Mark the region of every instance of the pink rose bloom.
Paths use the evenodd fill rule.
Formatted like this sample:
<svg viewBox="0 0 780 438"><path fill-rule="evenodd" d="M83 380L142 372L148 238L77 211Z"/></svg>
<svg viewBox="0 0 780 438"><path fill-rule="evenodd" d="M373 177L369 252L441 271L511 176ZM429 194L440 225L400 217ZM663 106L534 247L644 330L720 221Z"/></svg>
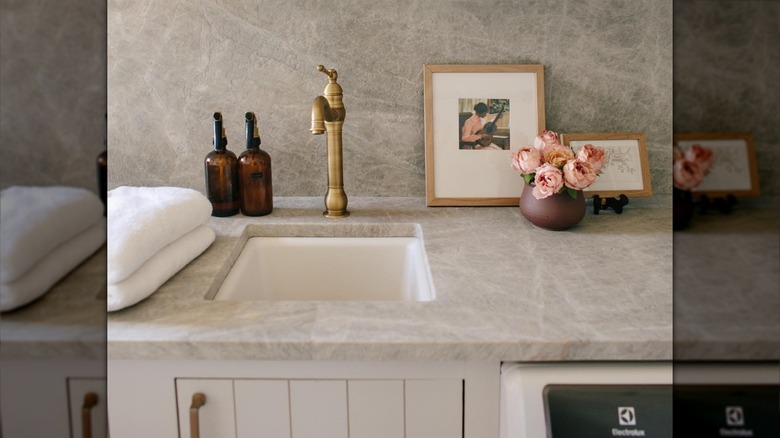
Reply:
<svg viewBox="0 0 780 438"><path fill-rule="evenodd" d="M606 162L607 156L603 148L594 146L590 144L587 144L578 149L577 154L577 159L589 163L597 174L600 172Z"/></svg>
<svg viewBox="0 0 780 438"><path fill-rule="evenodd" d="M552 165L546 163L537 169L535 177L535 186L532 193L536 199L543 199L560 191L563 187L563 174L559 169Z"/></svg>
<svg viewBox="0 0 780 438"><path fill-rule="evenodd" d="M556 167L560 167L564 165L569 161L575 159L575 154L571 148L558 144L546 145L542 153L544 162L548 163Z"/></svg>
<svg viewBox="0 0 780 438"><path fill-rule="evenodd" d="M682 190L690 190L698 186L704 180L704 173L697 163L683 159L674 162L673 171L673 186Z"/></svg>
<svg viewBox="0 0 780 438"><path fill-rule="evenodd" d="M542 164L540 152L534 147L530 146L526 146L521 148L515 153L512 156L512 168L524 174L531 174Z"/></svg>
<svg viewBox="0 0 780 438"><path fill-rule="evenodd" d="M693 144L683 153L686 160L696 163L704 174L707 175L714 161L714 155L711 149L703 147L698 144Z"/></svg>
<svg viewBox="0 0 780 438"><path fill-rule="evenodd" d="M552 131L545 130L541 135L536 137L534 145L536 149L541 153L545 147L557 144L559 144L559 135Z"/></svg>
<svg viewBox="0 0 780 438"><path fill-rule="evenodd" d="M566 185L571 188L578 190L582 190L590 186L595 180L597 176L597 173L589 162L575 160L567 163L563 169L564 180Z"/></svg>

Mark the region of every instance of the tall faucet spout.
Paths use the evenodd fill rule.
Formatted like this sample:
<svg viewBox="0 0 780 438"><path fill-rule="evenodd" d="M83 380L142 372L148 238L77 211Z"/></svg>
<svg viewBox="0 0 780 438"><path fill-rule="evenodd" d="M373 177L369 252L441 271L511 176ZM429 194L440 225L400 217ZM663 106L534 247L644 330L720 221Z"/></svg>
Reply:
<svg viewBox="0 0 780 438"><path fill-rule="evenodd" d="M326 133L328 177L328 187L325 197L325 204L326 210L323 214L330 218L342 218L348 216L347 206L348 200L343 187L343 170L342 131L346 113L343 103L343 90L337 82L338 75L335 69L327 69L321 65L317 69L327 75L329 80L322 95L316 97L312 103L311 132L316 135Z"/></svg>
<svg viewBox="0 0 780 438"><path fill-rule="evenodd" d="M310 131L315 135L319 135L324 133L326 129L325 125L325 121L331 122L335 117L328 101L324 96L317 96L314 100L312 105L311 122L311 126Z"/></svg>

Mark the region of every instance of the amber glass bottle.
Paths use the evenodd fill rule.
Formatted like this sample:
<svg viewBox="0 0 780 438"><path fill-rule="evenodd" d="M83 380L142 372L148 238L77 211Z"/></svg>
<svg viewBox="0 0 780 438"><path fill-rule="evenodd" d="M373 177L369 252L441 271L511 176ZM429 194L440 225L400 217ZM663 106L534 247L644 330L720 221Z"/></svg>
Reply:
<svg viewBox="0 0 780 438"><path fill-rule="evenodd" d="M271 159L269 154L259 148L261 141L258 134L256 117L254 113L248 111L245 116L246 124L246 150L239 155L239 168L241 211L246 216L262 216L271 213L273 206Z"/></svg>
<svg viewBox="0 0 780 438"><path fill-rule="evenodd" d="M98 187L98 193L100 198L104 205L104 217L107 212L107 150L105 150L100 154L99 154L96 160L97 175Z"/></svg>
<svg viewBox="0 0 780 438"><path fill-rule="evenodd" d="M213 116L214 120L214 150L207 155L204 162L205 167L206 190L208 199L212 205L212 216L222 217L236 215L239 211L239 192L238 161L235 154L226 149L227 141L223 126L221 113L215 112Z"/></svg>
<svg viewBox="0 0 780 438"><path fill-rule="evenodd" d="M107 213L107 112L106 114L106 129L104 132L104 151L97 156L96 160L97 180L99 196L104 205L104 217Z"/></svg>

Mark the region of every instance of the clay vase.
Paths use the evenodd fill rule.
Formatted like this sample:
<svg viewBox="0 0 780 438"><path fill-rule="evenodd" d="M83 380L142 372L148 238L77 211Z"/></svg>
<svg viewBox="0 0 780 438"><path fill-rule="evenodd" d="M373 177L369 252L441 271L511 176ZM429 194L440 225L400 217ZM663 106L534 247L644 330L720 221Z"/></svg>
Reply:
<svg viewBox="0 0 780 438"><path fill-rule="evenodd" d="M519 204L520 210L524 217L534 225L540 228L557 231L569 229L578 223L584 218L586 210L585 198L582 191L578 191L576 198L572 198L566 191L552 195L543 199L537 199L532 195L533 185L526 184L520 199Z"/></svg>
<svg viewBox="0 0 780 438"><path fill-rule="evenodd" d="M673 190L673 230L681 230L687 228L694 214L694 203L692 193L687 190L682 190L675 187Z"/></svg>

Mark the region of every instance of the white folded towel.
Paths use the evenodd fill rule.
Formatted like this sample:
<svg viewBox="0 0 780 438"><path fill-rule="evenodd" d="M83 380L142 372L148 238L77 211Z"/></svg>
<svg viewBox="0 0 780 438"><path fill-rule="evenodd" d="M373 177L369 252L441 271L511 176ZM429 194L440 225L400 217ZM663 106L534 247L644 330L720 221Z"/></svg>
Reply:
<svg viewBox="0 0 780 438"><path fill-rule="evenodd" d="M107 247L108 269L108 283L117 283L127 278L164 247L208 221L212 211L212 206L206 197L199 192L191 189L172 187L120 187L108 192L108 243Z"/></svg>
<svg viewBox="0 0 780 438"><path fill-rule="evenodd" d="M24 274L10 283L0 283L0 312L8 311L27 304L42 296L47 292L62 278L100 248L106 241L106 230L105 221L101 220L87 230L56 247Z"/></svg>
<svg viewBox="0 0 780 438"><path fill-rule="evenodd" d="M0 283L10 284L19 278L54 249L98 223L103 221L103 204L96 194L84 189L60 186L43 187L27 186L13 186L0 191L0 270Z"/></svg>
<svg viewBox="0 0 780 438"><path fill-rule="evenodd" d="M107 311L116 311L135 304L149 296L175 274L209 247L215 239L215 232L207 225L202 225L166 246L148 260L134 273L119 283L108 283Z"/></svg>

